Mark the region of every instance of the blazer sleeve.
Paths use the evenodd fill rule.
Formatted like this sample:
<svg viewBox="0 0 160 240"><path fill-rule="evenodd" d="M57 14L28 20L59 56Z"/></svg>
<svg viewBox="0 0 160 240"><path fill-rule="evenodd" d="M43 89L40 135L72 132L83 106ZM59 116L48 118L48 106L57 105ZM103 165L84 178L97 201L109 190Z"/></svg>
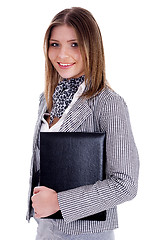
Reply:
<svg viewBox="0 0 160 240"><path fill-rule="evenodd" d="M106 131L106 160L107 158L106 171L107 177L105 180L96 182L95 184L80 187L66 191L60 192L58 194L58 199L61 211L65 222L71 222L82 218L114 207L124 202L132 199L136 196L137 192L138 181L139 165L139 159L137 149L134 140L131 128L128 111L126 104L122 98L118 96L116 96L108 100L103 99L103 104L99 101L99 108L101 112L99 114L99 119L100 129L102 132Z"/></svg>

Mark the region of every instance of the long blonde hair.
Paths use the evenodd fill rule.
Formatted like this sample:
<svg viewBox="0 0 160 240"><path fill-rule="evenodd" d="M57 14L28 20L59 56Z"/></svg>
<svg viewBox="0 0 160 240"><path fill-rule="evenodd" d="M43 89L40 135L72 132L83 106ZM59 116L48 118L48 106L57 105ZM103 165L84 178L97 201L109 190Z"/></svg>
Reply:
<svg viewBox="0 0 160 240"><path fill-rule="evenodd" d="M84 63L85 73L85 78L87 89L83 95L87 98L89 98L101 91L106 85L110 86L106 80L105 71L105 64L104 51L101 33L97 23L92 14L88 10L78 7L74 7L72 8L63 10L56 15L51 22L46 32L44 40L45 67L45 96L47 104L48 110L50 111L52 107L52 96L57 85L61 77L53 66L48 56L49 42L52 30L56 26L60 26L65 24L73 27L76 33L82 57Z"/></svg>

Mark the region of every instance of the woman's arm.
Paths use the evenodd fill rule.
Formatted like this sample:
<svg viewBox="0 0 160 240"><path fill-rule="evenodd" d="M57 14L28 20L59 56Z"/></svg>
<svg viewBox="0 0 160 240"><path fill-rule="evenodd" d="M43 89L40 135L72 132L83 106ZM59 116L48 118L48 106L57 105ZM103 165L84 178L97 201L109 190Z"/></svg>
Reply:
<svg viewBox="0 0 160 240"><path fill-rule="evenodd" d="M99 105L99 109L101 109L101 113L99 121L101 131L106 131L106 157L107 163L106 167L107 179L103 181L99 181L92 185L84 186L70 190L58 193L58 200L63 217L66 222L71 222L96 213L102 211L106 210L124 202L130 200L136 196L137 190L138 180L139 162L137 150L132 133L127 107L125 103L122 98L117 95L108 100L102 99L103 103L102 107L102 101Z"/></svg>

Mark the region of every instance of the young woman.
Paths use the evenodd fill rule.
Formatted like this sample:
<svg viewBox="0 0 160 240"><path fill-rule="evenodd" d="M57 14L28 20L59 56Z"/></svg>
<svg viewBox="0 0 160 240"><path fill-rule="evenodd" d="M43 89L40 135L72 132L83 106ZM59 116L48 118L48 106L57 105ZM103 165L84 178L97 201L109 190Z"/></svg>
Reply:
<svg viewBox="0 0 160 240"><path fill-rule="evenodd" d="M110 88L105 76L105 63L103 45L100 30L94 18L90 12L84 9L75 7L70 9L66 9L57 14L53 19L46 32L44 43L46 77L45 82L45 91L40 97L38 119L35 130L33 145L33 153L31 167L31 176L29 196L29 207L27 219L34 216L38 223L37 239L104 239L109 240L114 239L113 230L118 227L117 212L116 206L135 197L137 192L138 174L139 166L138 155L131 128L127 107L122 97L121 97ZM39 132L106 132L106 155L107 163L106 174L107 178L92 185L84 186L70 190L57 193L52 189L42 186L38 186L37 176L40 169L39 150ZM81 220L81 218L100 212L106 210L106 221L97 221ZM48 216L58 211L60 209L64 219L43 219Z"/></svg>

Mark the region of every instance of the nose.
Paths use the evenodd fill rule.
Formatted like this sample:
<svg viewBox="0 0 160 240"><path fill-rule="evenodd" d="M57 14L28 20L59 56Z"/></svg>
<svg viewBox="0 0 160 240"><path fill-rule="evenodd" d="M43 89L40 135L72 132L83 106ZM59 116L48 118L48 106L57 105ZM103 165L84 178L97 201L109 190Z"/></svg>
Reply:
<svg viewBox="0 0 160 240"><path fill-rule="evenodd" d="M59 51L59 55L58 53L59 58L63 59L67 57L68 57L68 52L66 47L65 46L61 46L60 50Z"/></svg>

